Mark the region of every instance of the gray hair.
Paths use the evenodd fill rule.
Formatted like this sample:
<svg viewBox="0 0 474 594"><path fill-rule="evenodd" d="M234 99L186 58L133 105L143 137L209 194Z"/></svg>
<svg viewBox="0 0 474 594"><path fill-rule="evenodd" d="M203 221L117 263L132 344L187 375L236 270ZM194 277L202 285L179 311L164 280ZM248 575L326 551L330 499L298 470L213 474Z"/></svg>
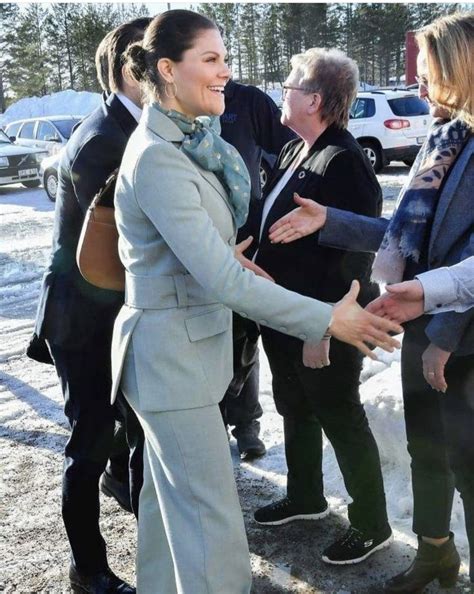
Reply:
<svg viewBox="0 0 474 594"><path fill-rule="evenodd" d="M320 115L323 121L329 125L333 124L341 128L346 128L349 120L349 110L356 96L359 84L359 72L357 64L343 52L337 49L311 48L301 54L294 55L291 59L291 66L301 77L300 83L307 91L320 94L322 98L322 103Z"/></svg>

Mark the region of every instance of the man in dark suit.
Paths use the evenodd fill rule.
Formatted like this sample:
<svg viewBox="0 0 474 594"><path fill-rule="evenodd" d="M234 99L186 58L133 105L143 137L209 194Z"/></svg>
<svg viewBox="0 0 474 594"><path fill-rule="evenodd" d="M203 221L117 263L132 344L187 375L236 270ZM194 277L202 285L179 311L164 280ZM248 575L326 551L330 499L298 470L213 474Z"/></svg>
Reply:
<svg viewBox="0 0 474 594"><path fill-rule="evenodd" d="M275 103L266 93L251 85L244 85L229 79L224 91L225 99L225 111L221 118L222 137L239 151L249 171L251 180L251 197L248 221L239 231L237 241L243 241L250 235L249 228L255 212L258 216L261 191L260 168L263 150L272 155L278 155L283 146L295 137L294 133L280 122L281 113ZM258 420L263 413L259 400L259 371L258 348L259 328L254 322L234 314L233 319L234 376L221 404L221 411L226 425L234 426L232 433L236 439L241 458L247 460L264 455L266 451L263 441L259 438L260 424Z"/></svg>
<svg viewBox="0 0 474 594"><path fill-rule="evenodd" d="M99 50L101 57L97 62L99 79L104 76L104 63L108 63L108 82L113 92L80 125L67 144L60 163L51 260L44 277L35 330L39 337L46 339L60 380L65 402L65 412L71 427L71 434L66 446L63 481L62 514L71 549L70 582L75 592L132 594L135 590L115 575L108 567L105 542L99 529L99 479L104 471L112 449L116 413L110 402L111 381L110 356L112 330L115 318L123 302L123 293L98 289L85 281L77 268L75 254L84 217L94 196L114 170L119 167L128 138L136 126L141 112L141 99L137 84L122 67L121 56L130 44L142 38L150 18L139 18L122 25L109 34Z"/></svg>

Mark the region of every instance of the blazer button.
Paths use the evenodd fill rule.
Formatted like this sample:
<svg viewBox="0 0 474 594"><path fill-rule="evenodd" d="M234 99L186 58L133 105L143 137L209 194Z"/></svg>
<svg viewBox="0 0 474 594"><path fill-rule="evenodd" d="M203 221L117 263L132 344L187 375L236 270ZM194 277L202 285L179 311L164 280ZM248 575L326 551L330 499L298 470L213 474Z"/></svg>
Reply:
<svg viewBox="0 0 474 594"><path fill-rule="evenodd" d="M285 326L281 326L280 328L279 326L279 331L285 333L287 332L287 328Z"/></svg>
<svg viewBox="0 0 474 594"><path fill-rule="evenodd" d="M300 334L299 337L300 339L305 341L306 339L307 341L307 335L305 334Z"/></svg>
<svg viewBox="0 0 474 594"><path fill-rule="evenodd" d="M259 320L259 323L263 325L268 325L268 321L267 321L263 319Z"/></svg>

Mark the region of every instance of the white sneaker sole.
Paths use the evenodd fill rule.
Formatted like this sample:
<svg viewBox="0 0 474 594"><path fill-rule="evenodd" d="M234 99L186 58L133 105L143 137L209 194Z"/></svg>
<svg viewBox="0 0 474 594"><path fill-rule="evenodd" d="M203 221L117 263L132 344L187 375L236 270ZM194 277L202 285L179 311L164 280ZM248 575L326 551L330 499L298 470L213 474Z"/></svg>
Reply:
<svg viewBox="0 0 474 594"><path fill-rule="evenodd" d="M323 554L322 559L325 563L335 565L347 565L356 564L361 562L365 560L369 557L374 553L378 551L383 549L388 548L393 540L393 533L387 539L372 549L364 555L358 558L347 560L334 560L330 559Z"/></svg>
<svg viewBox="0 0 474 594"><path fill-rule="evenodd" d="M329 506L327 509L322 512L318 513L310 514L299 514L292 516L279 520L268 522L263 522L255 520L259 525L271 526L276 525L283 525L294 521L301 520L319 520L324 518L328 516L330 512Z"/></svg>

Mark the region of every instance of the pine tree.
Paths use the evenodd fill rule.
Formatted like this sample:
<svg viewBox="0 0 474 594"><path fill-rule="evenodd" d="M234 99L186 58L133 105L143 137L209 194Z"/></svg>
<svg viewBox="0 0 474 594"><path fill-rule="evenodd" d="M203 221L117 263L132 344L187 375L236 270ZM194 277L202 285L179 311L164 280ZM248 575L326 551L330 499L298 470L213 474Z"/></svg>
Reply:
<svg viewBox="0 0 474 594"><path fill-rule="evenodd" d="M24 11L20 11L15 33L16 33L8 48L7 66L9 73L9 85L15 98L34 95L45 95L48 91L47 76L48 72L46 42L44 27L47 11L41 4L29 4Z"/></svg>
<svg viewBox="0 0 474 594"><path fill-rule="evenodd" d="M5 110L7 102L7 90L10 85L10 76L11 64L9 58L9 49L14 42L16 35L16 28L19 18L20 9L17 3L4 3L0 5L0 113Z"/></svg>

